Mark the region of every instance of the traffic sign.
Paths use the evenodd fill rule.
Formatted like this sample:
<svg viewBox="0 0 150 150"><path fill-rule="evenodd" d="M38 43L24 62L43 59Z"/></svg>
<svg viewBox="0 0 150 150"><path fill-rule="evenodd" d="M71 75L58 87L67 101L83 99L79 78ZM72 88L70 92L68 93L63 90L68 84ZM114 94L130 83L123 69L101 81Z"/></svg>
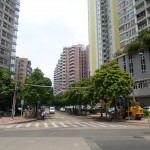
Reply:
<svg viewBox="0 0 150 150"><path fill-rule="evenodd" d="M24 105L24 100L22 98L21 103L21 105Z"/></svg>

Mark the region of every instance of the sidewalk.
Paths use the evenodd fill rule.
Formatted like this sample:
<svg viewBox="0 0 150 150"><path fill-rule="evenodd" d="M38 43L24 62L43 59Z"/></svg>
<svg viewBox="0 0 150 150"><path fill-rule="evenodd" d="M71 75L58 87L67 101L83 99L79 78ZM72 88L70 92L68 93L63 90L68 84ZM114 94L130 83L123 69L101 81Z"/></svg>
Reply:
<svg viewBox="0 0 150 150"><path fill-rule="evenodd" d="M143 118L140 120L135 120L125 119L121 120L115 119L109 120L106 116L100 117L100 114L95 114L91 115L88 115L89 118L98 119L96 120L102 121L106 121L119 122L126 122L131 123L144 124L150 125L150 117L148 118Z"/></svg>
<svg viewBox="0 0 150 150"><path fill-rule="evenodd" d="M12 121L11 117L6 117L0 118L0 125L3 125L17 123L28 122L37 120L37 119L31 116L26 117L24 116L15 116L13 120Z"/></svg>

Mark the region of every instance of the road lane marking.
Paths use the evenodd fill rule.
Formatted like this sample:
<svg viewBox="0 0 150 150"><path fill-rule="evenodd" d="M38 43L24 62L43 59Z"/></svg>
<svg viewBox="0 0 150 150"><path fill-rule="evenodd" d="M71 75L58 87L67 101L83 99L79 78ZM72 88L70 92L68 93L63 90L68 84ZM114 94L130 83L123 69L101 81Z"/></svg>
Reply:
<svg viewBox="0 0 150 150"><path fill-rule="evenodd" d="M12 128L13 126L14 125L10 125L5 128Z"/></svg>
<svg viewBox="0 0 150 150"><path fill-rule="evenodd" d="M19 128L23 125L21 124L20 124L15 127L18 128Z"/></svg>
<svg viewBox="0 0 150 150"><path fill-rule="evenodd" d="M48 128L48 124L46 123L44 123L44 127L47 128Z"/></svg>
<svg viewBox="0 0 150 150"><path fill-rule="evenodd" d="M29 122L26 126L26 127L30 127L31 124Z"/></svg>
<svg viewBox="0 0 150 150"><path fill-rule="evenodd" d="M122 127L128 127L123 125L118 124L116 125Z"/></svg>
<svg viewBox="0 0 150 150"><path fill-rule="evenodd" d="M53 127L57 128L58 127L54 122L50 123L54 126Z"/></svg>
<svg viewBox="0 0 150 150"><path fill-rule="evenodd" d="M86 122L82 122L82 123L92 127L98 127L96 125L91 123L90 121L90 123Z"/></svg>
<svg viewBox="0 0 150 150"><path fill-rule="evenodd" d="M62 122L58 123L60 124L64 127L69 127L66 125Z"/></svg>
<svg viewBox="0 0 150 150"><path fill-rule="evenodd" d="M36 122L35 127L39 127L39 123L37 123Z"/></svg>
<svg viewBox="0 0 150 150"><path fill-rule="evenodd" d="M77 126L71 123L66 123L74 127L78 127Z"/></svg>
<svg viewBox="0 0 150 150"><path fill-rule="evenodd" d="M84 125L78 122L75 122L75 124L77 124L83 127L87 127L87 125Z"/></svg>
<svg viewBox="0 0 150 150"><path fill-rule="evenodd" d="M97 126L104 127L104 128L108 126L102 124L90 122L93 124L96 124Z"/></svg>

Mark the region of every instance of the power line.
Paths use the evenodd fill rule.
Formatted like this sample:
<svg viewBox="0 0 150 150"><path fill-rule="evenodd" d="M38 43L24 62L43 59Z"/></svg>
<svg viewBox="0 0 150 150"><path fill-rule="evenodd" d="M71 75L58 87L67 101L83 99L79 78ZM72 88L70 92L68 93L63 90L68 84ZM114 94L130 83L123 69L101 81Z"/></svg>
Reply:
<svg viewBox="0 0 150 150"><path fill-rule="evenodd" d="M39 85L29 84L23 84L27 86L28 86L41 87L52 87L50 86Z"/></svg>

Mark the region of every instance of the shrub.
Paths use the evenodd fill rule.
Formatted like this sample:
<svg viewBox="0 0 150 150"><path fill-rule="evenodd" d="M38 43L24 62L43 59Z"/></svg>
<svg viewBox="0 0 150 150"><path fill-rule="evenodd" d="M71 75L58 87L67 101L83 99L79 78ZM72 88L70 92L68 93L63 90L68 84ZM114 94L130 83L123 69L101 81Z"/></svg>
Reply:
<svg viewBox="0 0 150 150"><path fill-rule="evenodd" d="M145 116L149 116L149 113L147 109L143 109L143 113L145 113Z"/></svg>

